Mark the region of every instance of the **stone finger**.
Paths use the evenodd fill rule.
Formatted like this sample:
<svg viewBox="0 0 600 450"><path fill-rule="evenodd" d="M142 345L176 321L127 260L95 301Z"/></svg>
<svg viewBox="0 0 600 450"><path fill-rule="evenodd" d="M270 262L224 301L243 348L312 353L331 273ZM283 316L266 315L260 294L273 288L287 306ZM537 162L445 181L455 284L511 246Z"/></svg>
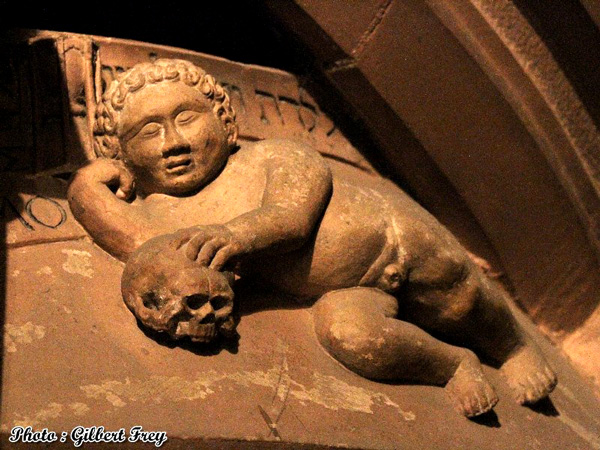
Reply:
<svg viewBox="0 0 600 450"><path fill-rule="evenodd" d="M206 233L202 231L198 231L188 242L185 250L185 254L187 258L193 261L196 260L201 249L205 243L210 237Z"/></svg>
<svg viewBox="0 0 600 450"><path fill-rule="evenodd" d="M227 262L235 253L233 246L229 245L220 249L215 255L209 268L220 271Z"/></svg>
<svg viewBox="0 0 600 450"><path fill-rule="evenodd" d="M481 414L485 412L487 408L482 405L481 398L478 394L476 397L477 408L476 411L477 414Z"/></svg>
<svg viewBox="0 0 600 450"><path fill-rule="evenodd" d="M133 193L135 188L135 184L134 179L130 172L127 170L122 170L120 173L120 177L119 181L120 185L116 195L119 196L119 191L123 195L125 200L130 198Z"/></svg>
<svg viewBox="0 0 600 450"><path fill-rule="evenodd" d="M205 243L204 244L198 253L197 262L202 265L207 266L215 256L215 255L221 246L220 240L215 238Z"/></svg>

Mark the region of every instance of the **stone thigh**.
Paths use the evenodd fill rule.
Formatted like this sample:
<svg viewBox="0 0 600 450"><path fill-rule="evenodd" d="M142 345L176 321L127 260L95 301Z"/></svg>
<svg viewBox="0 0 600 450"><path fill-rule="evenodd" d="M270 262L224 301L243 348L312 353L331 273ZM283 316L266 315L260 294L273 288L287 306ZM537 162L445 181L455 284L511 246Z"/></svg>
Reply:
<svg viewBox="0 0 600 450"><path fill-rule="evenodd" d="M417 326L397 319L398 303L396 298L378 289L361 287L333 291L323 296L313 307L315 330L321 344L331 355L349 369L367 378L379 380L400 380L441 385L445 385L454 374L461 361L471 352L463 348L452 346L436 339Z"/></svg>

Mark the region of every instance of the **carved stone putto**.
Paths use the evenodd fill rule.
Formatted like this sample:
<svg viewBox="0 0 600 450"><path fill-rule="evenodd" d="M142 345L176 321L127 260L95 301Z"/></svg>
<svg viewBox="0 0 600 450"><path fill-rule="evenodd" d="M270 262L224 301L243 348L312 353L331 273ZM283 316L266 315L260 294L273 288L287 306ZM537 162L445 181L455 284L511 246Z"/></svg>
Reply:
<svg viewBox="0 0 600 450"><path fill-rule="evenodd" d="M501 365L519 403L534 403L551 393L557 378L532 340L522 331L506 306L507 294L499 285L489 280L451 233L396 186L383 180L368 187L332 173L326 161L312 147L296 141L277 139L238 143L234 113L225 90L202 69L184 60L162 60L140 64L121 75L107 90L97 113L95 134L98 153L105 155L78 171L68 191L72 211L97 243L111 254L127 262L122 283L124 300L144 325L178 339L185 336L205 344L217 336L234 334L232 278L228 272L257 277L288 293L317 300L313 307L315 330L320 343L337 360L360 375L377 380L398 380L443 385L461 413L470 417L490 411L499 399L484 373L475 352Z"/></svg>

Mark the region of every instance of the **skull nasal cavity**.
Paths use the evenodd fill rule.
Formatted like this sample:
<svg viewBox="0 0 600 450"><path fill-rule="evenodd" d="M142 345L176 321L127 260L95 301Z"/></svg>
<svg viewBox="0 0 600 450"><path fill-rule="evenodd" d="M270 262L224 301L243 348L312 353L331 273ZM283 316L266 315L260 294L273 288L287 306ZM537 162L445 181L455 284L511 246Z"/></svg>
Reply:
<svg viewBox="0 0 600 450"><path fill-rule="evenodd" d="M196 310L200 308L205 304L208 302L208 297L204 295L200 294L196 294L189 296L185 297L184 301L188 307L189 308L193 310Z"/></svg>
<svg viewBox="0 0 600 450"><path fill-rule="evenodd" d="M211 299L211 304L215 310L218 310L225 307L229 302L227 298L220 296L216 296Z"/></svg>

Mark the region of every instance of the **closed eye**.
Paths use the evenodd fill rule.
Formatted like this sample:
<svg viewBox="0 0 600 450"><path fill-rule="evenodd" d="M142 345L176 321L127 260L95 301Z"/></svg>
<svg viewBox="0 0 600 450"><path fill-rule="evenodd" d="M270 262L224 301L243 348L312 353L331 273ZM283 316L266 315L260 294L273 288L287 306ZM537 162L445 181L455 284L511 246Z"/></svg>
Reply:
<svg viewBox="0 0 600 450"><path fill-rule="evenodd" d="M138 136L143 137L151 137L155 136L159 134L161 129L161 125L159 123L155 122L150 122L143 126L141 130L138 132Z"/></svg>
<svg viewBox="0 0 600 450"><path fill-rule="evenodd" d="M187 124L192 122L198 118L200 114L196 111L190 110L185 110L181 112L176 116L176 122L179 124Z"/></svg>

